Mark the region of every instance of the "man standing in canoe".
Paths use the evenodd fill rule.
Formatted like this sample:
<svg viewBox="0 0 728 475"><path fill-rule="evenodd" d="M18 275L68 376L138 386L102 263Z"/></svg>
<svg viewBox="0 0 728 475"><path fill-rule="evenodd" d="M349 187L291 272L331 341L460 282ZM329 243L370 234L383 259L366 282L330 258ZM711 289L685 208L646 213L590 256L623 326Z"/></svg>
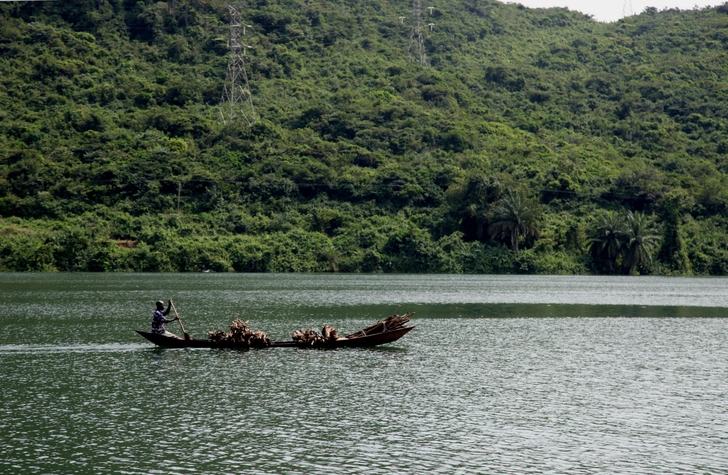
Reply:
<svg viewBox="0 0 728 475"><path fill-rule="evenodd" d="M164 324L179 320L178 316L169 320L165 318L169 313L172 306L172 300L169 298L167 309L164 311L164 302L160 300L156 302L156 309L153 314L152 325L152 333L166 336L175 337L177 336L165 330Z"/></svg>

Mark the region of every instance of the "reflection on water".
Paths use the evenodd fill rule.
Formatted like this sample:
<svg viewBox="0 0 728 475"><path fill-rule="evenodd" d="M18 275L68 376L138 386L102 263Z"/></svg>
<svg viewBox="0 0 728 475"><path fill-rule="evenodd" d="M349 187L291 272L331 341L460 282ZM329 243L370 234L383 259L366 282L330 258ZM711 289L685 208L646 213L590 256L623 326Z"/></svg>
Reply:
<svg viewBox="0 0 728 475"><path fill-rule="evenodd" d="M728 431L728 319L719 303L726 300L725 279L635 279L443 276L48 275L0 274L0 388L0 473L279 473L283 474L502 473L724 473L728 464L724 449ZM301 350L284 348L244 351L155 349L131 331L149 325L154 299L174 297L188 330L198 336L239 316L283 340L293 329L330 323L346 331L356 330L391 312L415 310L416 329L394 345L375 349ZM704 307L683 304L684 297L669 294L678 287L695 302L712 302ZM588 290L597 306L576 298ZM631 299L638 294L651 296L637 306ZM617 295L631 287L624 302ZM524 301L509 301L520 293Z"/></svg>

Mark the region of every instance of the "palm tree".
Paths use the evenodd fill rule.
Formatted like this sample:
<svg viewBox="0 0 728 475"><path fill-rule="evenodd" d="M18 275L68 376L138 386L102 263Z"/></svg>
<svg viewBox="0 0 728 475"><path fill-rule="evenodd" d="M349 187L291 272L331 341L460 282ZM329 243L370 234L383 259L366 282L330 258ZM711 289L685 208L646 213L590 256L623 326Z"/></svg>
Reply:
<svg viewBox="0 0 728 475"><path fill-rule="evenodd" d="M491 238L506 239L510 240L510 246L514 253L518 253L518 240L521 235L526 237L531 236L538 237L539 233L537 227L537 223L540 216L540 206L538 202L532 199L525 199L520 196L511 193L502 199L499 205L495 208L491 222L489 232Z"/></svg>
<svg viewBox="0 0 728 475"><path fill-rule="evenodd" d="M483 231L487 223L487 213L486 208L477 204L473 203L466 208L467 216L473 220L476 224L476 236L478 240L481 240L483 236Z"/></svg>
<svg viewBox="0 0 728 475"><path fill-rule="evenodd" d="M594 231L590 240L590 255L597 261L602 262L606 262L609 272L613 272L616 261L620 254L623 245L626 240L626 227L624 218L621 214L608 211L601 216L601 221Z"/></svg>
<svg viewBox="0 0 728 475"><path fill-rule="evenodd" d="M658 225L655 222L654 216L648 216L644 214L628 212L626 219L627 226L624 245L622 249L622 268L630 275L634 275L637 267L643 264L651 261L653 252L660 242L661 238Z"/></svg>

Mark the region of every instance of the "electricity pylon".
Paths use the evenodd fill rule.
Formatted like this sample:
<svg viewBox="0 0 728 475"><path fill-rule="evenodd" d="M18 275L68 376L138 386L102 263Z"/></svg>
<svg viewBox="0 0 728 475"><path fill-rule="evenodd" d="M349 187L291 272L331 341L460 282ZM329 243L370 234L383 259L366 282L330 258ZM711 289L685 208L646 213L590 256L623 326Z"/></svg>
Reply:
<svg viewBox="0 0 728 475"><path fill-rule="evenodd" d="M223 123L233 122L241 115L250 126L257 120L245 64L246 51L252 47L243 43L242 38L246 28L251 25L244 25L241 21L240 11L235 7L229 5L230 21L230 34L229 43L230 53L227 71L220 108Z"/></svg>
<svg viewBox="0 0 728 475"><path fill-rule="evenodd" d="M632 16L634 15L632 3L632 0L625 0L623 8L622 15L623 18L627 17Z"/></svg>
<svg viewBox="0 0 728 475"><path fill-rule="evenodd" d="M423 67L427 67L427 63L422 32L421 15L422 11L421 0L413 0L413 22L409 45L408 58L409 60L419 62Z"/></svg>

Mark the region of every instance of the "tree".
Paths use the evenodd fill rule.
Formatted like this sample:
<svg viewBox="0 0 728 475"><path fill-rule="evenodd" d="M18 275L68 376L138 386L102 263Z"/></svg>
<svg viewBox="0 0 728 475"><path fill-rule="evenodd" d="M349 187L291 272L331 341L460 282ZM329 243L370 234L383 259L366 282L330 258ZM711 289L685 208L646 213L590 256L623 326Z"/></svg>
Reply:
<svg viewBox="0 0 728 475"><path fill-rule="evenodd" d="M660 203L660 214L664 229L663 240L657 256L659 260L665 264L670 270L689 275L692 273L692 268L682 236L681 229L682 213L684 208L690 205L691 199L685 191L680 189L675 189L665 194Z"/></svg>
<svg viewBox="0 0 728 475"><path fill-rule="evenodd" d="M527 236L539 237L539 232L537 228L537 224L541 214L540 204L535 199L525 199L517 194L510 193L504 197L494 211L489 231L491 238L504 239L508 239L513 252L518 254L518 240L520 236L529 237Z"/></svg>
<svg viewBox="0 0 728 475"><path fill-rule="evenodd" d="M445 235L457 230L463 231L465 241L483 241L487 239L486 230L488 225L489 209L494 201L502 194L502 186L496 178L486 176L482 171L476 171L469 176L458 180L448 187L445 195L448 205L448 217L451 221L451 227L440 234Z"/></svg>
<svg viewBox="0 0 728 475"><path fill-rule="evenodd" d="M466 216L475 222L477 240L482 240L483 236L483 232L488 223L487 210L489 203L496 196L501 193L501 185L496 179L489 178L482 175L473 177L468 180L466 187L466 195L471 202L466 209Z"/></svg>
<svg viewBox="0 0 728 475"><path fill-rule="evenodd" d="M626 227L624 218L621 214L608 211L601 216L601 220L599 224L594 230L590 239L590 254L595 261L600 264L605 264L609 274L613 272L617 260L620 255L626 236Z"/></svg>
<svg viewBox="0 0 728 475"><path fill-rule="evenodd" d="M626 219L626 228L625 241L622 248L622 268L628 275L634 275L637 267L651 261L653 252L659 244L661 240L660 231L652 216L648 216L644 214L628 212Z"/></svg>

